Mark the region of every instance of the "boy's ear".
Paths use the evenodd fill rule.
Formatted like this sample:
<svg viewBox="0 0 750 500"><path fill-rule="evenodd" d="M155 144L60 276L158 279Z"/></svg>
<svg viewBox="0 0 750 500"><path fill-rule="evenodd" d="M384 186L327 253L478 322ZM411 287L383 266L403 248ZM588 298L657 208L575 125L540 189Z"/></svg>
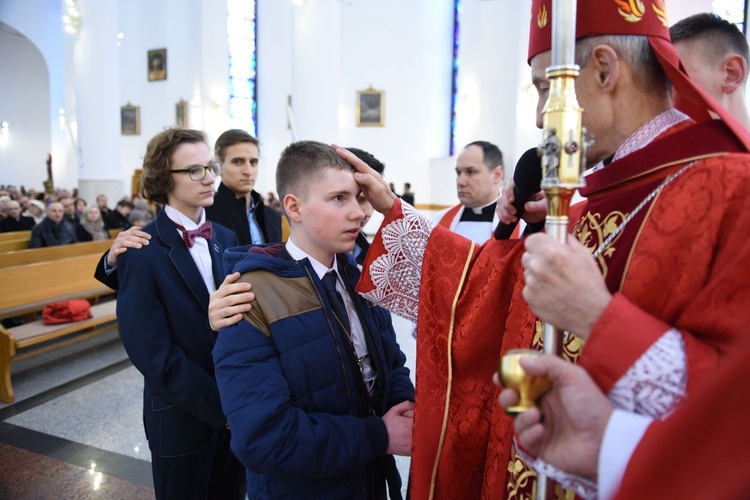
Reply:
<svg viewBox="0 0 750 500"><path fill-rule="evenodd" d="M732 94L739 88L744 86L748 72L747 63L744 58L736 54L732 54L723 61L722 68L724 71L724 78L722 82L722 90L724 94Z"/></svg>
<svg viewBox="0 0 750 500"><path fill-rule="evenodd" d="M285 213L290 220L296 222L300 222L302 217L301 214L301 201L296 195L292 194L287 194L284 198L282 203Z"/></svg>

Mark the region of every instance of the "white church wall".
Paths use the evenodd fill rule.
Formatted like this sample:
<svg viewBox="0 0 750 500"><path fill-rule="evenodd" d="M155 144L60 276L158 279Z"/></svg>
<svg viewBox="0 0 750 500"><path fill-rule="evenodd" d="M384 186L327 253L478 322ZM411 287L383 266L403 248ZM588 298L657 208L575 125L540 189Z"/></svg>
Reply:
<svg viewBox="0 0 750 500"><path fill-rule="evenodd" d="M447 154L449 135L452 8L448 1L441 6L427 0L410 2L355 0L340 2L336 0L308 1L305 6L294 6L289 2L261 0L259 4L259 31L258 50L259 78L258 85L259 135L263 160L259 191L273 190L274 167L282 150L292 139L309 139L358 147L369 151L386 163L386 177L400 189L409 180L417 191L417 202L428 203L429 158ZM357 127L356 122L356 92L371 87L385 92L385 123L383 127ZM291 96L292 122L286 116L287 96Z"/></svg>
<svg viewBox="0 0 750 500"><path fill-rule="evenodd" d="M98 0L77 0L82 14L80 35L61 34L61 0L3 0L0 4L0 19L27 37L36 47L46 66L29 53L24 71L32 69L34 74L12 82L3 75L0 90L14 85L24 91L16 101L0 103L0 111L24 101L22 116L10 120L13 148L0 149L0 165L4 181L39 186L44 179L44 155L52 151L56 185L73 188L79 182L93 192L101 190L114 199L129 193L132 173L140 166L148 138L174 122L175 106L180 99L190 102L190 126L206 131L210 145L228 125L228 51L225 0L135 0L126 3L104 0L103 4L117 7L104 13ZM292 5L292 1L258 0L258 135L261 142L261 172L257 187L263 193L274 190L274 168L280 152L294 137L357 146L372 152L387 164L386 175L400 191L404 182L412 183L417 204L447 204L455 202L453 158L449 157L453 2L378 0L309 0L305 6ZM538 142L541 133L534 126L535 92L531 89L526 54L530 0L509 6L506 1L463 1L459 103L457 112L456 151L471 140L484 139L497 143L505 155L507 177L521 153ZM385 127L356 127L356 92L371 86L385 92ZM140 136L120 136L118 108L130 102L141 109ZM154 82L147 81L147 50L167 48L167 80ZM711 7L711 0L689 0L669 3L670 22ZM65 108L81 150L80 161L66 130L59 130L57 109ZM6 162L16 147L12 162L28 166L15 173ZM26 143L19 138L25 123L34 125ZM17 63L4 56L0 47L0 70ZM125 33L120 46L115 48L117 31ZM34 88L46 78L49 89ZM46 98L23 100L44 93ZM287 115L288 96L293 114ZM36 159L28 152L41 151Z"/></svg>

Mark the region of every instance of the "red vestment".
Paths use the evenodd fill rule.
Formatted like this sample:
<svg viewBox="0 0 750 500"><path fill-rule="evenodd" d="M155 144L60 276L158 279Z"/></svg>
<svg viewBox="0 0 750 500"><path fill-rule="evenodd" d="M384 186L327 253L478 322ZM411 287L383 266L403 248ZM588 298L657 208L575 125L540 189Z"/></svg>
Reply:
<svg viewBox="0 0 750 500"><path fill-rule="evenodd" d="M587 202L575 232L581 242L593 251L667 177L698 156L699 160L670 182L632 218L597 260L614 299L594 327L579 361L607 393L664 333L675 327L684 341L690 385L736 344L750 319L750 201L750 155L714 155L720 152L742 150L721 128L722 124L709 122L693 127L683 124L669 129L662 137L675 134L671 141L645 144L587 178ZM431 232L414 219L413 208L397 203L382 224L365 261L358 290L372 300L399 313L415 316L407 307L409 287L419 289L415 417L412 458L411 493L413 498L498 498L530 493L535 477L511 453L512 422L496 403L497 390L490 381L499 357L508 348L538 346L542 343L535 333L534 318L522 296L523 276L520 264L523 242L490 240L480 247L440 227ZM581 342L573 336L566 346L569 359L580 356ZM417 259L418 272L409 270L409 261ZM694 136L714 139L700 143ZM654 137L641 137L647 143Z"/></svg>
<svg viewBox="0 0 750 500"><path fill-rule="evenodd" d="M642 439L631 458L618 494L616 498L645 500L670 498L735 499L750 497L750 431L746 428L750 417L750 392L745 385L750 376L750 339L744 339L744 345L728 355L725 361L688 396L682 406L667 420L654 422Z"/></svg>

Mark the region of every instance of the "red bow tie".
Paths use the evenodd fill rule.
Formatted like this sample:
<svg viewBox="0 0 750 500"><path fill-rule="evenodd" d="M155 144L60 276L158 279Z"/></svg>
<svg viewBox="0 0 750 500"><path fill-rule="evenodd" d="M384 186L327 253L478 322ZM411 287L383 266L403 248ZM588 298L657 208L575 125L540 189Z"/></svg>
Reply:
<svg viewBox="0 0 750 500"><path fill-rule="evenodd" d="M212 226L210 221L206 221L203 225L194 230L187 230L181 225L173 221L172 222L173 225L182 232L183 240L187 248L191 248L194 244L196 237L201 237L209 240L212 238L213 234Z"/></svg>

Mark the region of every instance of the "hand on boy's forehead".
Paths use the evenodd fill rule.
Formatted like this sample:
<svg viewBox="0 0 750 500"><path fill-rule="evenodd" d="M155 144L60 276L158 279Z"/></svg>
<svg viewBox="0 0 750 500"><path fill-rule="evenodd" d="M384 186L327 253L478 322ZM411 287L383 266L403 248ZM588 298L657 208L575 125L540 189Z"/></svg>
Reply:
<svg viewBox="0 0 750 500"><path fill-rule="evenodd" d="M360 159L355 155L346 149L333 144L332 146L336 151L339 156L351 164L355 169L355 171L363 173L377 173L375 170L368 166L365 162Z"/></svg>

